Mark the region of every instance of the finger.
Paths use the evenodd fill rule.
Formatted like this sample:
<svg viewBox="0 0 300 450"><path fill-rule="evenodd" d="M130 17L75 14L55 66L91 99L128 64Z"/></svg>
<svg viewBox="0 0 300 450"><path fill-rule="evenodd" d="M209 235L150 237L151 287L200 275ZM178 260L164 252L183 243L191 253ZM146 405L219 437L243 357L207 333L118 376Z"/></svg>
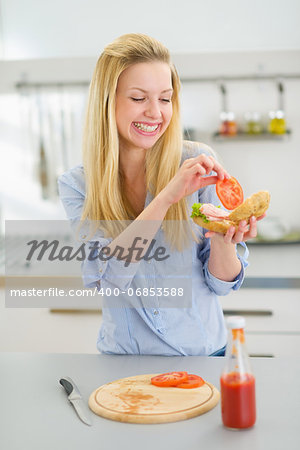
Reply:
<svg viewBox="0 0 300 450"><path fill-rule="evenodd" d="M238 229L242 232L244 233L248 231L249 229L249 225L247 221L246 220L242 220L239 224Z"/></svg>
<svg viewBox="0 0 300 450"><path fill-rule="evenodd" d="M264 214L258 217L256 217L256 218L257 221L262 220L265 216L266 218L267 213L266 215L266 211Z"/></svg>
<svg viewBox="0 0 300 450"><path fill-rule="evenodd" d="M204 187L209 185L216 184L218 180L218 177L216 176L205 176L207 177L202 177L201 180L201 186Z"/></svg>
<svg viewBox="0 0 300 450"><path fill-rule="evenodd" d="M223 166L211 156L208 157L214 162L214 165L213 170L218 174L218 178L221 180L225 179L224 178L228 179L231 177L229 173L222 167Z"/></svg>
<svg viewBox="0 0 300 450"><path fill-rule="evenodd" d="M210 157L205 155L203 159L203 165L205 166L207 174L211 173L215 166L216 162L214 158Z"/></svg>
<svg viewBox="0 0 300 450"><path fill-rule="evenodd" d="M198 155L196 158L192 158L188 161L187 166L190 167L191 167L196 164L201 164L202 167L204 167L207 174L211 172L213 169L214 165L214 161L204 154L200 154L202 155Z"/></svg>
<svg viewBox="0 0 300 450"><path fill-rule="evenodd" d="M205 168L207 174L212 173L210 172L215 171L217 174L218 179L222 180L225 178L230 178L230 176L228 172L217 162L213 156L208 156L204 154L201 154L195 158L191 158L185 161L184 165L188 168L189 168L198 163L202 165L201 166Z"/></svg>
<svg viewBox="0 0 300 450"><path fill-rule="evenodd" d="M202 176L206 175L206 169L199 163L197 163L190 167L189 170L191 174L198 174Z"/></svg>
<svg viewBox="0 0 300 450"><path fill-rule="evenodd" d="M225 235L224 236L224 242L229 244L230 243L231 243L236 230L234 226L231 226L227 231Z"/></svg>
<svg viewBox="0 0 300 450"><path fill-rule="evenodd" d="M255 216L252 216L250 219L250 225L249 232L247 234L247 239L255 238L257 235L257 221Z"/></svg>
<svg viewBox="0 0 300 450"><path fill-rule="evenodd" d="M244 235L247 231L248 227L247 226L247 222L244 220L240 222L237 230L232 240L233 243L237 243L242 241L244 239Z"/></svg>
<svg viewBox="0 0 300 450"><path fill-rule="evenodd" d="M216 233L212 231L209 231L205 233L205 236L206 238L210 238L216 234Z"/></svg>
<svg viewBox="0 0 300 450"><path fill-rule="evenodd" d="M197 156L199 157L190 158L186 159L183 163L182 166L186 166L184 167L189 168L191 167L200 161L201 161L201 158L200 157L204 156L202 155Z"/></svg>
<svg viewBox="0 0 300 450"><path fill-rule="evenodd" d="M186 159L183 163L182 166L189 167L193 165L195 158L190 158Z"/></svg>

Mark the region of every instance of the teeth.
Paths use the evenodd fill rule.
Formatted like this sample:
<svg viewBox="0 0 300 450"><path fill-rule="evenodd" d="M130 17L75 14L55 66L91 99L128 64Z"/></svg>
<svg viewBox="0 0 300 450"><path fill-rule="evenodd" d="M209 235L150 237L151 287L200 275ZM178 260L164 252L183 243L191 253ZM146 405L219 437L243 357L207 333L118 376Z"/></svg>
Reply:
<svg viewBox="0 0 300 450"><path fill-rule="evenodd" d="M154 131L158 128L158 124L153 126L144 125L144 124L136 122L134 122L134 126L143 131L149 132L153 132Z"/></svg>

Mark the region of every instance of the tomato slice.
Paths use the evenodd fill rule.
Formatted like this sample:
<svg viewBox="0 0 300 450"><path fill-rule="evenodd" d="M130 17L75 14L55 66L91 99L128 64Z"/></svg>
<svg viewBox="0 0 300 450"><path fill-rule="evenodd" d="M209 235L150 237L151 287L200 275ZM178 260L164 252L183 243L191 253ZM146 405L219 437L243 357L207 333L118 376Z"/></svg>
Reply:
<svg viewBox="0 0 300 450"><path fill-rule="evenodd" d="M174 372L164 373L151 378L151 383L154 385L161 387L166 387L175 386L188 380L188 373L184 371L180 372Z"/></svg>
<svg viewBox="0 0 300 450"><path fill-rule="evenodd" d="M216 184L216 191L219 198L225 208L229 210L233 210L243 203L244 196L242 188L238 181L233 177L228 179L218 180Z"/></svg>
<svg viewBox="0 0 300 450"><path fill-rule="evenodd" d="M186 388L184 389L196 388L201 386L206 383L205 382L201 377L193 374L188 374L188 380L176 386L178 388Z"/></svg>

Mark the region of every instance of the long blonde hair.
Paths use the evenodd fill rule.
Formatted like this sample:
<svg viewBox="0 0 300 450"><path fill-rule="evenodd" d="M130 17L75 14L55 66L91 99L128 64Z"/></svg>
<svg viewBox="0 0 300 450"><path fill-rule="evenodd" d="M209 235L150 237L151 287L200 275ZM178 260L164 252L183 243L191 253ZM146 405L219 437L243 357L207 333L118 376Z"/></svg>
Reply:
<svg viewBox="0 0 300 450"><path fill-rule="evenodd" d="M117 85L119 77L124 70L135 63L159 61L166 63L170 66L173 90L172 101L173 113L168 128L152 148L147 151L145 163L147 188L154 197L163 189L174 176L179 169L182 153L182 137L179 99L180 81L176 70L170 59L169 51L158 40L143 34L125 34L115 40L105 48L97 62L90 85L85 124L83 144L83 162L86 180L86 197L82 216L82 220L101 221L117 221L121 224L125 221L134 219L131 206L123 193L119 161L119 143L115 112L115 102ZM170 207L164 219L164 228L167 239L171 245L179 250L188 243L188 234L183 222L188 221L187 206L186 200L183 199Z"/></svg>

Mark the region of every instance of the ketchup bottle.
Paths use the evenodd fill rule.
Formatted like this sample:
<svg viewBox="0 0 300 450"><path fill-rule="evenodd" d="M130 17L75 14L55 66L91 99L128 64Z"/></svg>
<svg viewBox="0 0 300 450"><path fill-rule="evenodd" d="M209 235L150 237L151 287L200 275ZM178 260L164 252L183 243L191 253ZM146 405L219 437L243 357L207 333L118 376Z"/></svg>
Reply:
<svg viewBox="0 0 300 450"><path fill-rule="evenodd" d="M255 378L251 372L248 355L245 346L245 336L244 332L245 320L242 316L232 316L227 319L228 331L228 342L225 356L226 360L226 364L220 379L221 391L221 406L223 423L225 427L233 429L243 429L252 427L255 423L256 419L255 384Z"/></svg>

